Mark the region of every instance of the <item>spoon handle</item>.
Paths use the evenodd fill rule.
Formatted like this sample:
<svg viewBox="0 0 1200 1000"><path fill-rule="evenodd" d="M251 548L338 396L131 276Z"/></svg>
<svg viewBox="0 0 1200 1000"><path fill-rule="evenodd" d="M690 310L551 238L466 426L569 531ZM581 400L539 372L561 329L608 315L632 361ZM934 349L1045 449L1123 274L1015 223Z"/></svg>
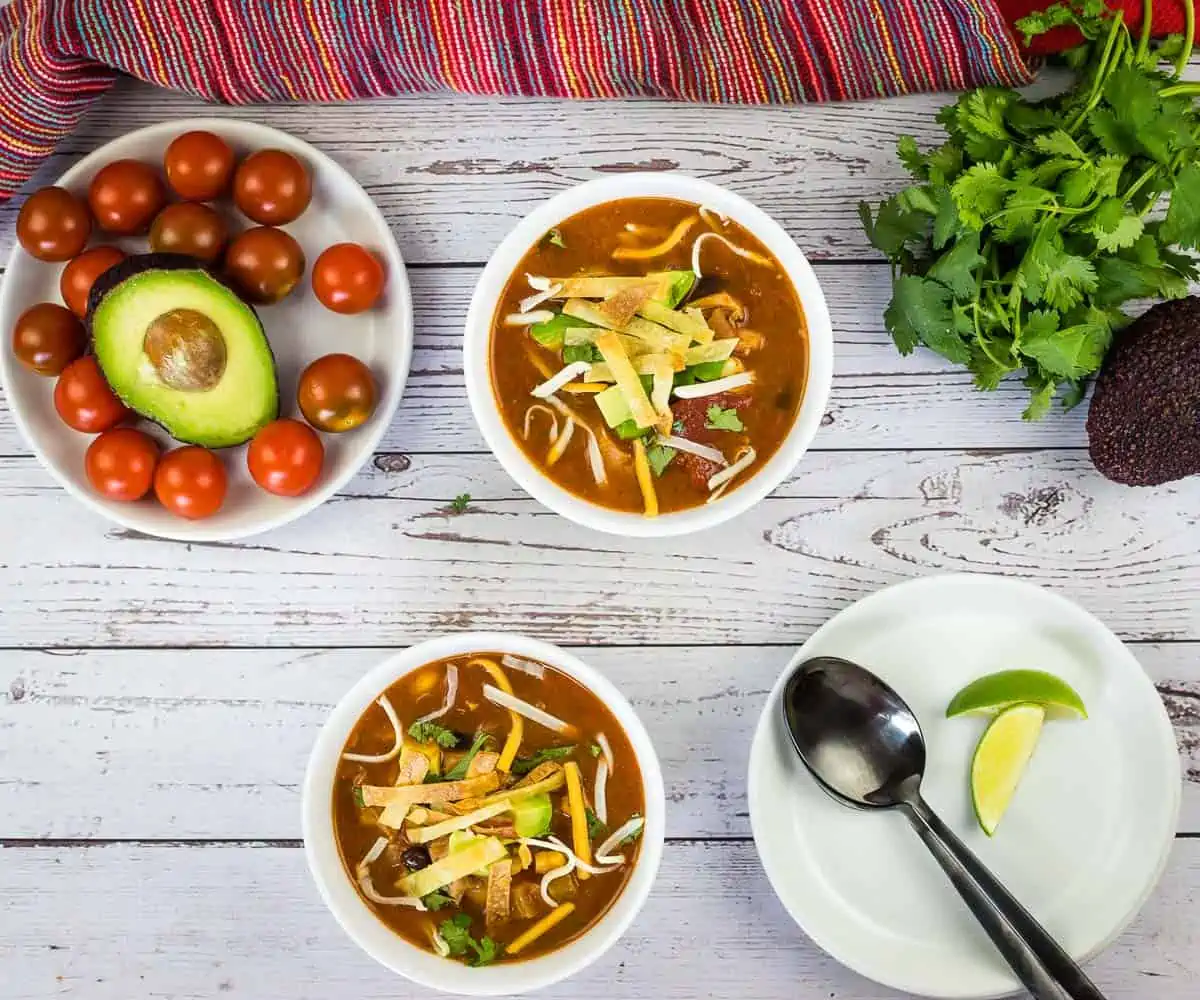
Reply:
<svg viewBox="0 0 1200 1000"><path fill-rule="evenodd" d="M959 893L1014 971L1036 1000L1060 1000L1063 991L1073 1000L1105 1000L1103 995L1071 957L949 828L921 797L905 803L905 813L918 834L942 867Z"/></svg>

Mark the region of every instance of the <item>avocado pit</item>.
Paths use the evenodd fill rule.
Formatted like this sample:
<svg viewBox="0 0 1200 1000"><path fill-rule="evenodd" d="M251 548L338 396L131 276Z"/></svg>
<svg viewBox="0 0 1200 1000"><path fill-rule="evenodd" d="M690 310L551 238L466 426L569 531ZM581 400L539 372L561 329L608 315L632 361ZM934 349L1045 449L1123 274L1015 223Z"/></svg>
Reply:
<svg viewBox="0 0 1200 1000"><path fill-rule="evenodd" d="M206 315L193 309L177 308L161 314L148 325L142 348L163 384L173 389L191 392L209 391L217 385L225 371L227 356L225 340L216 324Z"/></svg>

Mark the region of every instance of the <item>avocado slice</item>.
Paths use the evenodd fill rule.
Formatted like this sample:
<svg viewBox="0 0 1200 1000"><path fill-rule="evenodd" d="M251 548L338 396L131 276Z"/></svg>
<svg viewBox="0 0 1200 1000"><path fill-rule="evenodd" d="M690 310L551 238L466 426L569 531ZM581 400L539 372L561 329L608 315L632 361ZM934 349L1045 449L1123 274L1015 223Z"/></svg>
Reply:
<svg viewBox="0 0 1200 1000"><path fill-rule="evenodd" d="M92 335L94 354L110 386L129 408L159 424L180 442L218 448L240 445L278 416L279 402L275 362L261 323L253 309L217 278L191 258L173 254L147 254L132 257L105 272L96 280L89 297L87 322Z"/></svg>

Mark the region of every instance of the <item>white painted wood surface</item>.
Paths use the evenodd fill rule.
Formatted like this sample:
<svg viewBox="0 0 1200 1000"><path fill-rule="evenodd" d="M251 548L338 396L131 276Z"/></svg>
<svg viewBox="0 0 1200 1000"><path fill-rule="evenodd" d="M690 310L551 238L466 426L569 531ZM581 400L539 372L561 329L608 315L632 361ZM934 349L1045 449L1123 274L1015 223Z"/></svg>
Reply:
<svg viewBox="0 0 1200 1000"><path fill-rule="evenodd" d="M595 970L547 994L577 1000L595 997L895 998L824 957L792 925L768 889L749 842L743 781L749 740L764 694L796 645L832 613L883 585L932 571L995 571L1035 580L1079 600L1127 639L1158 685L1176 729L1186 777L1181 835L1162 883L1138 920L1091 968L1112 1000L1191 1000L1200 990L1200 479L1153 491L1125 491L1096 476L1087 462L1082 410L1024 425L1019 385L983 397L962 374L926 353L899 358L881 326L888 275L864 244L853 208L859 197L878 198L901 180L890 149L902 130L932 141L939 96L848 106L753 109L419 98L324 108L212 108L133 84L116 88L40 174L45 182L99 143L143 124L202 113L251 118L295 132L341 160L380 202L410 263L417 310L417 349L405 401L377 456L336 500L291 527L234 545L187 545L138 537L109 525L67 497L30 455L0 397L0 892L0 997L328 999L419 996L358 953L319 906L298 850L298 784L309 744L329 705L388 648L465 627L517 629L576 646L628 692L653 732L667 775L669 846L654 900L629 937ZM460 323L478 267L514 220L549 193L602 172L641 168L686 170L732 186L780 219L815 259L832 308L838 345L834 393L817 447L776 494L724 531L672 542L627 542L578 530L522 495L483 447L461 389ZM0 254L10 247L16 205L0 208ZM474 498L466 514L452 516L447 502L464 491Z"/></svg>

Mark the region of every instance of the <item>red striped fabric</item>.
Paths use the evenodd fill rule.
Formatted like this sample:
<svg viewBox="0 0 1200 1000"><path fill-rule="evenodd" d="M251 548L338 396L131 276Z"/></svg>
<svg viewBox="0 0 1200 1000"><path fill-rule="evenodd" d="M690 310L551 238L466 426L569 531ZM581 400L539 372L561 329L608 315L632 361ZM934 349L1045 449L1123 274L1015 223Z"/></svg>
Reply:
<svg viewBox="0 0 1200 1000"><path fill-rule="evenodd" d="M16 0L0 11L0 201L11 196L78 121L88 105L122 73L213 101L246 103L287 100L325 102L428 91L582 98L646 97L721 103L779 103L879 97L921 90L948 90L983 84L1007 86L1027 82L1027 70L993 0Z"/></svg>

